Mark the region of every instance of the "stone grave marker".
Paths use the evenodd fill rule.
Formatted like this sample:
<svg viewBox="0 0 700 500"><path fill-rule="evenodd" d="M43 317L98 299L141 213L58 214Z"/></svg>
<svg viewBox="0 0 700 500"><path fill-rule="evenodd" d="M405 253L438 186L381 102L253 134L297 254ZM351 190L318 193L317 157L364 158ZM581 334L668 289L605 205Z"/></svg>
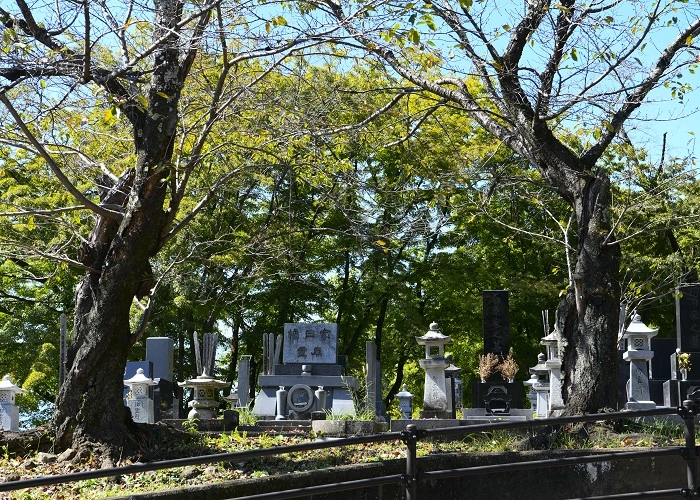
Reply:
<svg viewBox="0 0 700 500"><path fill-rule="evenodd" d="M482 292L483 310L483 321L482 319L484 346L484 354L494 353L500 356L504 356L508 354L510 346L509 321L509 305L508 300L509 296L507 290L491 290Z"/></svg>
<svg viewBox="0 0 700 500"><path fill-rule="evenodd" d="M675 351L670 357L671 372L670 379L663 383L664 402L665 406L677 406L686 398L689 388L700 384L700 285L694 284L682 284L676 290L676 337L677 349L690 355L691 367L688 380L682 380L677 365L677 357Z"/></svg>
<svg viewBox="0 0 700 500"><path fill-rule="evenodd" d="M510 348L509 315L509 292L505 290L488 290L482 292L483 310L482 330L484 342L484 355L491 353L501 356L506 356ZM523 408L523 386L521 382L509 382L502 380L500 373L494 373L484 383L476 381L472 383L472 408L486 408L485 399L490 393L490 389L495 385L504 387L506 392L510 397L510 408Z"/></svg>
<svg viewBox="0 0 700 500"><path fill-rule="evenodd" d="M337 414L355 415L356 411L352 394L358 388L357 379L345 376L344 367L338 363L337 348L337 324L321 323L286 323L281 340L282 363L280 364L275 353L267 359L272 365L270 374L262 373L258 378L259 391L256 396L253 413L262 419L309 419L312 411L330 410ZM280 346L267 333L268 354L277 352ZM285 397L284 405L278 405L277 400L278 392ZM282 413L278 414L279 406L284 406ZM325 408L321 408L323 401L325 395Z"/></svg>
<svg viewBox="0 0 700 500"><path fill-rule="evenodd" d="M287 323L285 327L283 346L283 363L316 364L337 364L337 325L325 323Z"/></svg>
<svg viewBox="0 0 700 500"><path fill-rule="evenodd" d="M677 288L676 301L676 324L677 346L683 352L691 353L696 352L700 352L700 285L682 285Z"/></svg>
<svg viewBox="0 0 700 500"><path fill-rule="evenodd" d="M151 376L158 384L153 388L154 420L157 422L163 419L170 419L179 418L179 399L176 395L180 393L180 388L174 384L174 340L169 337L148 337L146 341L146 361L152 362L152 371Z"/></svg>

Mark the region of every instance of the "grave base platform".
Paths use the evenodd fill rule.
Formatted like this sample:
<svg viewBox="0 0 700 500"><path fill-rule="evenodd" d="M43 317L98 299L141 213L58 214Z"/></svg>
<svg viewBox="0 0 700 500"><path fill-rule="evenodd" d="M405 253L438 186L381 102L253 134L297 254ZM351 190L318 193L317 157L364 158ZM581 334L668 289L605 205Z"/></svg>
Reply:
<svg viewBox="0 0 700 500"><path fill-rule="evenodd" d="M484 423L489 423L513 421L523 421L533 419L533 411L530 409L511 409L508 414L502 414L494 413L490 414L486 413L484 409L480 408L462 409L462 419L465 423L461 425L472 425Z"/></svg>
<svg viewBox="0 0 700 500"><path fill-rule="evenodd" d="M226 432L235 430L239 425L238 412L231 412L230 409L227 413L227 418L220 419L200 420L196 421L197 430L201 432ZM188 422L196 422L185 419L162 419L161 422L165 424L171 425L177 428L183 428L183 423ZM235 416L232 415L228 412L235 413Z"/></svg>

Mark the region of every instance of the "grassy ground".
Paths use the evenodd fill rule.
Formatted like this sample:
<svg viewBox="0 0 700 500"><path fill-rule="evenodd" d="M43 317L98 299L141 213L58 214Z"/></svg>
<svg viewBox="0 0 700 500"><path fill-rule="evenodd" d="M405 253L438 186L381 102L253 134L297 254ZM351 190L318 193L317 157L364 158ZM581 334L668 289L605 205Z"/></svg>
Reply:
<svg viewBox="0 0 700 500"><path fill-rule="evenodd" d="M240 479L283 474L350 464L405 458L405 446L400 441L377 444L369 444L319 450L205 466L187 467L122 476L118 479L98 479L37 488L4 494L0 492L0 498L25 499L92 499L177 488ZM502 431L467 435L464 439L451 441L422 441L418 443L418 456L442 453L460 453L520 451L530 449L586 449L675 446L684 444L682 427L666 422L638 423L627 421L611 425L603 424L563 428L546 435L532 436ZM270 434L254 437L235 431L219 435L196 436L188 443L163 441L143 443L143 448L136 456L124 459L117 465L122 466L145 461L206 454L225 453L309 442L323 436ZM11 456L6 453L0 459L0 481L26 479L37 476L65 474L94 469L98 465L87 459L72 458L58 462L54 456L45 454L32 454L25 457Z"/></svg>

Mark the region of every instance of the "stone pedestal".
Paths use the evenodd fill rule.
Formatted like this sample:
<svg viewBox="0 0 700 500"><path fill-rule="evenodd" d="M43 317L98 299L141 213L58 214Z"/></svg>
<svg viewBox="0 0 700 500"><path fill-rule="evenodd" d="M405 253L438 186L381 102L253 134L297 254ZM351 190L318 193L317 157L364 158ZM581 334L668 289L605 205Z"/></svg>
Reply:
<svg viewBox="0 0 700 500"><path fill-rule="evenodd" d="M687 399L697 399L697 395L695 395L691 398L691 394L696 393L696 391L700 386L700 380L668 380L663 383L664 406L675 407L681 406L683 401Z"/></svg>
<svg viewBox="0 0 700 500"><path fill-rule="evenodd" d="M448 394L445 375L445 369L451 364L445 359L433 358L435 359L423 359L419 360L420 367L425 370L424 403L423 410L421 413L421 418L450 418L450 411L448 401Z"/></svg>

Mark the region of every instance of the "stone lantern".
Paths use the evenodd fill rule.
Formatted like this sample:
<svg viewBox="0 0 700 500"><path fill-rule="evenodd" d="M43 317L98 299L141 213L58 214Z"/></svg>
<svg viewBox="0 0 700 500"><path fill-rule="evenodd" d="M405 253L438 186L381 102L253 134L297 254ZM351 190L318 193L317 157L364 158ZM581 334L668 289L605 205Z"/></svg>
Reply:
<svg viewBox="0 0 700 500"><path fill-rule="evenodd" d="M534 386L538 381L537 375L532 373L529 380L523 382L523 386L529 387L529 391L527 395L527 399L529 400L531 409L533 414L537 413L536 412L537 398L537 393L534 388Z"/></svg>
<svg viewBox="0 0 700 500"><path fill-rule="evenodd" d="M642 321L640 315L635 314L629 326L622 335L627 344L627 349L623 354L623 360L630 362L630 373L628 395L629 399L625 406L628 409L639 409L656 408L656 403L650 399L649 380L649 361L653 358L654 354L650 347L651 338L658 334L658 330L647 327Z"/></svg>
<svg viewBox="0 0 700 500"><path fill-rule="evenodd" d="M559 347L561 339L560 334L555 324L554 330L549 334L542 338L540 344L546 347L546 358L545 365L549 370L549 413L563 409L565 405L563 400L561 388L561 368L562 364L559 355Z"/></svg>
<svg viewBox="0 0 700 500"><path fill-rule="evenodd" d="M131 411L133 421L139 423L146 423L150 424L154 423L154 408L153 401L150 397L150 387L158 385L158 383L145 375L143 368L138 368L136 374L132 377L123 381L124 385L130 388L130 392L127 397L126 402Z"/></svg>
<svg viewBox="0 0 700 500"><path fill-rule="evenodd" d="M230 383L212 378L205 373L195 378L177 384L182 387L192 388L192 400L187 404L191 409L188 415L188 419L210 420L216 417L218 411L219 403L216 399L216 395L219 389L227 387Z"/></svg>
<svg viewBox="0 0 700 500"><path fill-rule="evenodd" d="M451 355L447 355L446 359L450 364L445 370L446 382L446 386L448 393L448 408L451 418L456 418L456 411L462 409L462 381L459 376L463 370L453 364Z"/></svg>
<svg viewBox="0 0 700 500"><path fill-rule="evenodd" d="M0 429L3 430L19 431L19 413L18 408L15 403L15 395L27 392L13 383L9 374L4 376L0 384Z"/></svg>
<svg viewBox="0 0 700 500"><path fill-rule="evenodd" d="M545 355L541 352L538 356L538 364L534 367L530 368L529 372L536 377L531 386L536 392L536 419L548 418L550 384L548 379L550 371L546 364Z"/></svg>
<svg viewBox="0 0 700 500"><path fill-rule="evenodd" d="M401 419L412 419L412 400L414 395L407 391L406 384L403 384L402 389L399 393L396 394L399 404L399 411L401 415Z"/></svg>
<svg viewBox="0 0 700 500"><path fill-rule="evenodd" d="M425 335L416 338L418 343L425 346L425 359L418 360L420 367L426 370L424 392L424 409L422 413L422 418L450 418L445 371L450 364L444 355L444 346L451 343L451 338L442 334L438 328L437 323L431 323L429 330Z"/></svg>

